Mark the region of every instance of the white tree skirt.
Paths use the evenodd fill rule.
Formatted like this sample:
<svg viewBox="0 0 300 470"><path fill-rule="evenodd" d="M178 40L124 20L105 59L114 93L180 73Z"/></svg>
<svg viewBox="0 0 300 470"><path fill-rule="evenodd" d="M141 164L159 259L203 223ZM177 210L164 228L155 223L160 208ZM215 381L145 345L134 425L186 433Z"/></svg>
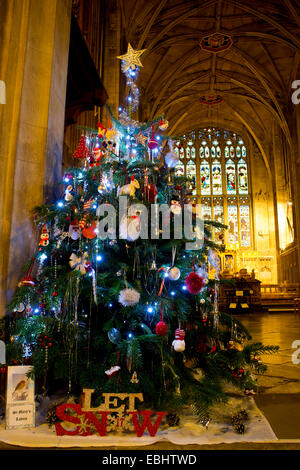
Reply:
<svg viewBox="0 0 300 470"><path fill-rule="evenodd" d="M244 397L242 398L231 398L227 404L214 407L212 414L212 419L207 429L197 422L196 418L191 413L189 407L181 416L180 425L176 427L170 427L166 424L161 425L155 437L149 436L147 430L141 438L137 437L135 433L119 432L108 432L107 436L102 437L97 434L90 436L57 436L54 427L49 428L47 424L42 424L34 428L29 429L5 430L5 424L0 425L0 441L13 445L42 448L53 447L58 447L62 448L69 447L131 447L148 445L163 441L172 443L176 445L186 445L191 444L198 445L243 442L268 442L278 440L268 422L256 405L253 397ZM231 415L242 409L246 409L250 418L246 424L247 428L245 433L241 435L234 432L231 423Z"/></svg>

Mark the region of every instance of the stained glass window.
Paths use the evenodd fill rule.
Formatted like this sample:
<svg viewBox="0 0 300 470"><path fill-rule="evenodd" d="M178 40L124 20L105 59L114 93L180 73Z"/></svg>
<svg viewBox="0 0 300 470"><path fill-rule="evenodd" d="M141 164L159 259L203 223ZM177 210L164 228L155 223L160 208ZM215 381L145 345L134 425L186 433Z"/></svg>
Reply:
<svg viewBox="0 0 300 470"><path fill-rule="evenodd" d="M239 194L248 194L248 179L247 166L246 162L242 159L240 159L237 165L238 171L238 188Z"/></svg>
<svg viewBox="0 0 300 470"><path fill-rule="evenodd" d="M240 230L241 246L244 247L248 247L251 245L250 234L250 209L248 204L243 204L239 206L240 210Z"/></svg>
<svg viewBox="0 0 300 470"><path fill-rule="evenodd" d="M231 159L227 161L226 166L226 184L227 194L236 194L236 182L235 165L234 163Z"/></svg>
<svg viewBox="0 0 300 470"><path fill-rule="evenodd" d="M193 160L189 160L187 163L186 168L186 175L190 180L190 182L192 186L193 187L188 189L192 189L192 194L196 194L196 165L194 161Z"/></svg>
<svg viewBox="0 0 300 470"><path fill-rule="evenodd" d="M178 176L184 176L184 164L181 162L180 162L176 165L175 170L175 175Z"/></svg>
<svg viewBox="0 0 300 470"><path fill-rule="evenodd" d="M213 220L216 222L224 224L224 217L223 198L221 197L217 197L213 199ZM216 243L223 243L223 234L222 229L214 228L214 239Z"/></svg>
<svg viewBox="0 0 300 470"><path fill-rule="evenodd" d="M211 200L210 198L202 198L201 204L202 218L204 220L210 220L212 219L212 215Z"/></svg>
<svg viewBox="0 0 300 470"><path fill-rule="evenodd" d="M200 166L200 170L201 190L201 194L204 195L210 195L211 190L210 187L210 167L208 163L209 162L204 161L203 162Z"/></svg>
<svg viewBox="0 0 300 470"><path fill-rule="evenodd" d="M213 237L215 242L227 245L233 245L237 248L248 249L251 245L251 206L249 172L249 165L247 149L247 143L237 134L229 130L222 130L213 127L200 129L184 136L184 144L177 149L180 160L175 170L176 175L185 175L189 178L187 185L196 201L201 198L203 218L225 223L229 227L225 234L224 240L222 230L213 228ZM196 175L200 176L198 181Z"/></svg>
<svg viewBox="0 0 300 470"><path fill-rule="evenodd" d="M230 204L227 209L228 211L227 215L228 219L228 242L235 245L238 244L239 240L238 231L238 216L237 205Z"/></svg>
<svg viewBox="0 0 300 470"><path fill-rule="evenodd" d="M216 195L221 195L222 193L222 172L221 165L218 161L214 161L213 163L212 161L212 182L213 194Z"/></svg>

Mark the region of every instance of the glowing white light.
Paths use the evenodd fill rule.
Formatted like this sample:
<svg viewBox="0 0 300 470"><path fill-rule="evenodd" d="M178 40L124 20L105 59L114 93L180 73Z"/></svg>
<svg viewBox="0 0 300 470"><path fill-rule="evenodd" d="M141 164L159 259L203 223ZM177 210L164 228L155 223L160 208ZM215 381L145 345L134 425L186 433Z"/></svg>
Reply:
<svg viewBox="0 0 300 470"><path fill-rule="evenodd" d="M102 256L101 255L97 255L96 260L98 261L102 261Z"/></svg>
<svg viewBox="0 0 300 470"><path fill-rule="evenodd" d="M148 307L147 311L148 313L152 313L153 312L153 308L152 307Z"/></svg>
<svg viewBox="0 0 300 470"><path fill-rule="evenodd" d="M58 201L57 206L59 207L63 207L64 205L65 204L61 201Z"/></svg>
<svg viewBox="0 0 300 470"><path fill-rule="evenodd" d="M41 254L39 258L42 262L46 259L47 259L47 255L44 253L42 254Z"/></svg>

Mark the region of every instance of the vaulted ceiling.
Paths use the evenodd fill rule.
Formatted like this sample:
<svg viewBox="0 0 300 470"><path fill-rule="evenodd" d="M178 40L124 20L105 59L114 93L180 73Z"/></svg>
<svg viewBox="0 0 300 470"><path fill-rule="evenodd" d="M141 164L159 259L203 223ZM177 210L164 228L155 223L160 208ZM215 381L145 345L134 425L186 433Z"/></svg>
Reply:
<svg viewBox="0 0 300 470"><path fill-rule="evenodd" d="M213 124L233 129L246 128L257 142L264 142L270 135L270 124L273 119L280 125L287 140L291 144L288 118L291 105L292 81L296 79L299 70L300 48L300 0L189 0L127 0L120 2L124 35L124 53L129 41L134 49L146 49L141 58L143 65L141 69L138 84L141 91L141 119L146 120L163 113L167 116L173 133L179 134L195 128ZM203 38L217 32L231 36L232 46L216 54L202 48L200 43ZM220 95L223 100L220 104L209 105L200 103L199 98L204 94Z"/></svg>

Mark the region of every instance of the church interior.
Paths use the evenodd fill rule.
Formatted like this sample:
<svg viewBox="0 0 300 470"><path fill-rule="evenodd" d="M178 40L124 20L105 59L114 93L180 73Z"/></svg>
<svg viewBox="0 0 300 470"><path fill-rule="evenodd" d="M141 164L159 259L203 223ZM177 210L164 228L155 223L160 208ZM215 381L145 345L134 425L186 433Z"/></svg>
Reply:
<svg viewBox="0 0 300 470"><path fill-rule="evenodd" d="M226 247L220 255L221 278L236 281L233 288L221 288L219 304L232 313L242 314L253 336L281 345L282 351L276 359L269 359L271 371L264 383L265 396L257 399L279 438L300 438L295 421L299 416L300 377L297 366L291 363L292 343L300 329L300 4L298 0L105 0L10 0L1 2L0 67L1 92L0 125L0 317L4 315L22 274L22 269L37 243L32 214L33 207L54 201L59 195L59 183L65 170L74 163L73 156L84 128L96 128L98 122L107 123L109 116L107 104L116 117L126 102L127 87L117 57L125 53L129 43L136 50L143 51L137 84L140 92L138 109L134 117L140 122L150 122L160 115L165 115L169 123L168 133L175 136L175 152L178 158L175 173L189 178L192 201L201 205L202 219L223 223L228 227L223 235L216 227L213 234L215 242ZM285 366L289 374L283 384L279 379ZM288 415L290 425L281 423L284 412ZM292 395L297 411L288 408ZM278 404L275 398L287 396ZM277 403L277 411L269 403Z"/></svg>

